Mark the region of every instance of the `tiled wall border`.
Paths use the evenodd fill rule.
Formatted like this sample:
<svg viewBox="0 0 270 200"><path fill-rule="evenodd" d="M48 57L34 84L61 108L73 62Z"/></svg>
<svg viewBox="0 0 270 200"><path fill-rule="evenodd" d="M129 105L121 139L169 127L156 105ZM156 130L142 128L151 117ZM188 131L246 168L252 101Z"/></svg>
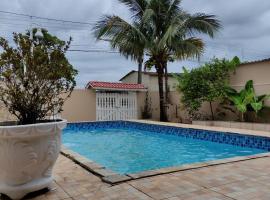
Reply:
<svg viewBox="0 0 270 200"><path fill-rule="evenodd" d="M170 123L161 123L145 121L104 121L100 122L89 122L75 123L68 124L67 129L77 130L84 129L92 129L108 127L116 128L114 127L132 128L154 132L173 135L178 135L182 137L197 139L208 141L221 143L235 145L245 147L262 149L265 150L270 151L270 138L268 132L253 132L255 131L241 129L240 133L239 131L240 129L221 128L215 127L210 127L190 125L187 128L187 125Z"/></svg>

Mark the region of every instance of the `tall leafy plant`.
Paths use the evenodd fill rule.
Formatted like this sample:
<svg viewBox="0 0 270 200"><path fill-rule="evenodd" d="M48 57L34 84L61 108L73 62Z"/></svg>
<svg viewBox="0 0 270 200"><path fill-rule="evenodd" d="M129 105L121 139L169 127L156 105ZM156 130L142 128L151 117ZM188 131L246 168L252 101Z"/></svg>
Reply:
<svg viewBox="0 0 270 200"><path fill-rule="evenodd" d="M132 11L132 17L130 22L125 20L118 16L106 16L98 22L95 28L97 38L107 38L111 43L112 47L119 49L121 53L123 53L128 56L134 56L138 49L143 50L149 58L148 62L148 67L154 67L158 75L159 98L160 110L160 121L167 121L166 108L165 109L166 100L164 93L164 77L167 77L167 64L171 57L175 60L180 60L192 57L198 58L203 52L204 46L203 40L195 36L198 34L205 34L213 38L217 31L221 26L219 22L214 15L210 15L199 13L191 15L181 8L181 0L118 0L125 5ZM165 85L167 85L167 78L165 78Z"/></svg>
<svg viewBox="0 0 270 200"><path fill-rule="evenodd" d="M234 89L233 88L229 88L227 89L227 93L228 99L232 101L234 105L240 113L240 120L243 121L244 121L244 115L248 110L248 108L251 108L256 114L257 117L259 111L263 109L264 105L264 101L268 98L269 98L269 95L264 95L256 96L255 89L254 90L253 80L250 80L246 82L245 86L242 90L238 92Z"/></svg>
<svg viewBox="0 0 270 200"><path fill-rule="evenodd" d="M231 60L221 59L216 58L200 67L189 71L187 69L183 69L184 73L175 77L178 81L178 88L179 92L183 95L181 99L182 102L187 109L189 113L192 118L196 118L198 116L198 112L203 102L208 102L210 107L212 121L214 119L213 102L218 100L222 100L226 95L226 88L228 87L230 74L233 72L240 63L239 57L236 57Z"/></svg>
<svg viewBox="0 0 270 200"><path fill-rule="evenodd" d="M260 111L264 108L265 104L264 106L264 102L267 98L268 100L270 96L268 95L261 95L259 96L254 96L254 97L251 103L251 107L252 107L256 114L257 116L259 112Z"/></svg>
<svg viewBox="0 0 270 200"><path fill-rule="evenodd" d="M55 36L51 35L47 30L43 29L41 31L41 35L37 35L37 29L33 29L24 34L22 33L13 33L13 40L16 46L11 46L6 39L0 37L0 47L2 48L2 52L0 55L0 76L3 81L0 85L0 99L11 113L18 118L20 124L32 124L44 119L48 116L62 111L62 107L67 97L69 97L76 84L75 79L77 72L69 62L65 55L65 54L69 47L72 38L66 42L61 40Z"/></svg>

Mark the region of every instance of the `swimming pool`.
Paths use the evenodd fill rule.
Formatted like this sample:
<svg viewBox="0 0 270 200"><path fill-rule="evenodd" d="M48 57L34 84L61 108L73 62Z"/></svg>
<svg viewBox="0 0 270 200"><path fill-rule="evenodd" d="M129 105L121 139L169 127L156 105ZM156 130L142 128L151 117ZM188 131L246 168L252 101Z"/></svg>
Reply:
<svg viewBox="0 0 270 200"><path fill-rule="evenodd" d="M265 137L261 137L219 132L164 126L122 121L117 121L113 122L96 122L69 124L63 134L63 144L70 149L94 161L111 170L120 174L127 174L187 164L209 161L240 156L244 156L268 152L270 149L270 139Z"/></svg>

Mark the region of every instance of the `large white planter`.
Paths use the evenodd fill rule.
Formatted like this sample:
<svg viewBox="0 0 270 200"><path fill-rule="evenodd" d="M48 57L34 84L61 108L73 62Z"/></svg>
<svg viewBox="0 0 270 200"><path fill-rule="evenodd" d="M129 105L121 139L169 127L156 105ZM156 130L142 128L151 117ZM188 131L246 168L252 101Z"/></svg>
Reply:
<svg viewBox="0 0 270 200"><path fill-rule="evenodd" d="M49 186L53 180L52 175L52 170L60 151L61 145L61 134L67 123L65 119L63 121L44 123L27 125L11 126L0 126L0 193L4 194L13 199L20 199L30 192L41 190Z"/></svg>

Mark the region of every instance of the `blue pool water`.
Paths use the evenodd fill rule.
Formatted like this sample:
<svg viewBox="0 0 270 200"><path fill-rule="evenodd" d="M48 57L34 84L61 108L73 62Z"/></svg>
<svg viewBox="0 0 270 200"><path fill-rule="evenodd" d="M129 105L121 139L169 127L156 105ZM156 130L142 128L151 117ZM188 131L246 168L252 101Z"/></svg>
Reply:
<svg viewBox="0 0 270 200"><path fill-rule="evenodd" d="M109 169L121 174L130 173L134 173L149 170L182 165L220 159L228 158L238 156L243 156L266 152L266 150L251 148L219 143L180 136L173 134L168 134L146 130L142 130L134 128L120 127L88 128L90 127L77 129L69 128L64 131L63 138L64 145L74 151L100 164Z"/></svg>

